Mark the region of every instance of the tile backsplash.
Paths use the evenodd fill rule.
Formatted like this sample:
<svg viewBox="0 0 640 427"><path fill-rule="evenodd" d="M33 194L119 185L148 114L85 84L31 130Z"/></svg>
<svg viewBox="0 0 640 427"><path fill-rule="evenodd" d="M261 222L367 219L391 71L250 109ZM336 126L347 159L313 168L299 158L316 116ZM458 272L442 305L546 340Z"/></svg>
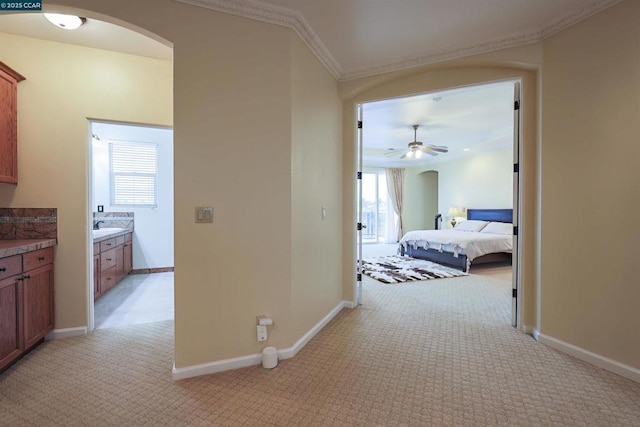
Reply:
<svg viewBox="0 0 640 427"><path fill-rule="evenodd" d="M123 228L134 229L134 212L93 212L93 227L98 221L102 221L99 228Z"/></svg>
<svg viewBox="0 0 640 427"><path fill-rule="evenodd" d="M46 239L57 239L57 208L0 208L0 240Z"/></svg>

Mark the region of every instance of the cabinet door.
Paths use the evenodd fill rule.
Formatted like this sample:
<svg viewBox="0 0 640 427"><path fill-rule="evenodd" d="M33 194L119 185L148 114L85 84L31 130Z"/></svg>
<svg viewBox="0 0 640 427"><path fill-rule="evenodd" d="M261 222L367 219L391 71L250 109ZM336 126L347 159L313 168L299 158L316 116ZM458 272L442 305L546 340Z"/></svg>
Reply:
<svg viewBox="0 0 640 427"><path fill-rule="evenodd" d="M132 268L132 244L129 242L124 244L124 269L123 273L125 276L129 274L131 272Z"/></svg>
<svg viewBox="0 0 640 427"><path fill-rule="evenodd" d="M0 182L17 184L17 84L26 78L0 61Z"/></svg>
<svg viewBox="0 0 640 427"><path fill-rule="evenodd" d="M53 329L54 321L54 272L53 263L27 272L23 273L23 301L24 323L24 348L27 349L37 342Z"/></svg>
<svg viewBox="0 0 640 427"><path fill-rule="evenodd" d="M122 278L124 274L124 246L122 245L117 247L116 248L116 282L119 282Z"/></svg>
<svg viewBox="0 0 640 427"><path fill-rule="evenodd" d="M23 348L22 327L21 282L18 280L20 276L15 276L0 281L0 370L21 354Z"/></svg>
<svg viewBox="0 0 640 427"><path fill-rule="evenodd" d="M100 256L101 255L97 254L93 256L94 268L94 301L98 299L101 295L100 276Z"/></svg>

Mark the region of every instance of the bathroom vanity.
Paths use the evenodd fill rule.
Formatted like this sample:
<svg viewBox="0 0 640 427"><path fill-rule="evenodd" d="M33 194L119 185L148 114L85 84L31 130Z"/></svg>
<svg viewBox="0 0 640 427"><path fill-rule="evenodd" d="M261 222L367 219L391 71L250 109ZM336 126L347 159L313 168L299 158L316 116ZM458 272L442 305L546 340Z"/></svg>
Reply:
<svg viewBox="0 0 640 427"><path fill-rule="evenodd" d="M116 285L126 276L132 271L132 244L133 230L128 228L104 228L97 230L93 230L93 251L94 273L94 301L99 298Z"/></svg>

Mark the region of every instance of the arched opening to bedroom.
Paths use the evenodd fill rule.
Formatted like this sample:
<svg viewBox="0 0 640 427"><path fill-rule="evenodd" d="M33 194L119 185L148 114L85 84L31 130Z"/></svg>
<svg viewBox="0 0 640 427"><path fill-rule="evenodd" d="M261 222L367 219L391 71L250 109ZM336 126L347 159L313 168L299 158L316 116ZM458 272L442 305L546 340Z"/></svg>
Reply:
<svg viewBox="0 0 640 427"><path fill-rule="evenodd" d="M356 285L356 299L367 301L367 286L375 292L380 283L416 290L421 283L430 283L430 293L442 287L443 299L464 280L476 289L484 286L489 294L502 295L503 303L499 315L514 322L518 309L511 301L518 281L511 264L518 265L517 240L513 235L514 217L517 225L518 177L514 178L514 163L518 163L520 137L519 111L514 113L514 92L519 96L519 82L515 80L495 81L416 95L362 103L357 107L362 127L358 134L362 155L357 156L364 172L373 164L386 171L389 199L403 227L395 230L397 244L378 245L356 244L360 283ZM395 128L403 130L413 129L413 138L398 143ZM358 219L368 206L358 201ZM366 225L363 221L359 234L367 233ZM465 306L474 307L473 301L466 301ZM356 194L366 195L365 187ZM419 138L417 130L423 130L423 135ZM487 296L478 296L479 302Z"/></svg>

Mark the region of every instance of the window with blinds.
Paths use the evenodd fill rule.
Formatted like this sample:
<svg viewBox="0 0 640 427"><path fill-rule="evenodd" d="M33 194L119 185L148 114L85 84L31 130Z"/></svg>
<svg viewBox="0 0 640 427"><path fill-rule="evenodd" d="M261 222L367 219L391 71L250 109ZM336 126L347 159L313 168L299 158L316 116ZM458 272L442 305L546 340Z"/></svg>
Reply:
<svg viewBox="0 0 640 427"><path fill-rule="evenodd" d="M157 207L157 143L110 143L109 149L110 153L111 199L111 206Z"/></svg>

